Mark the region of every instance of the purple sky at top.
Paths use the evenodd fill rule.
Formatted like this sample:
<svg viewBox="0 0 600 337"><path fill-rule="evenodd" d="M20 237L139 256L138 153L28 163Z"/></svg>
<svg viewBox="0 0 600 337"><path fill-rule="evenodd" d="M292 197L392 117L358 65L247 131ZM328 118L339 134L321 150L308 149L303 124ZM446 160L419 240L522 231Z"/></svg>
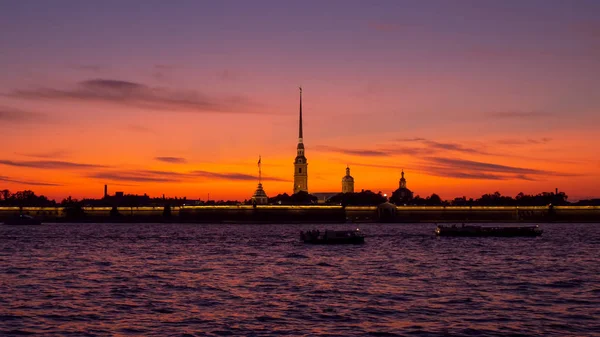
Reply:
<svg viewBox="0 0 600 337"><path fill-rule="evenodd" d="M600 100L597 93L600 81L600 0L562 1L230 1L70 1L0 0L0 108L52 115L47 121L56 122L53 131L41 131L47 140L68 137L61 133L65 119L99 135L126 125L137 130L164 128L188 143L198 144L209 139L223 147L213 150L189 146L200 157L234 155L223 152L251 136L264 155L270 149L279 154L294 152L294 138L281 142L296 127L297 85L305 87L305 136L309 150L350 147L376 151L383 143L416 137L471 145L501 140L494 149L507 155L506 143L518 141L548 146L531 156L576 160L598 160L588 140L600 124ZM165 117L183 116L176 111L165 115L147 114L134 107L117 104L108 108L95 101L65 99L64 93L77 94L77 86L95 79L135 82L170 93L196 93L201 97L228 99L254 115L231 118L217 114L185 115L189 123L166 121ZM171 156L174 145L146 133L140 144L154 143L157 156ZM50 152L63 152L64 144L58 141L35 144L30 139L28 144ZM26 97L18 92L41 89L44 94L56 89L62 97ZM0 127L15 122L10 113L0 113ZM226 121L235 132L225 133L212 126ZM492 159L496 164L517 164L509 157ZM247 126L268 128L259 138ZM5 132L16 136L18 130L9 126ZM82 147L96 145L82 139ZM555 140L528 142L527 138Z"/></svg>

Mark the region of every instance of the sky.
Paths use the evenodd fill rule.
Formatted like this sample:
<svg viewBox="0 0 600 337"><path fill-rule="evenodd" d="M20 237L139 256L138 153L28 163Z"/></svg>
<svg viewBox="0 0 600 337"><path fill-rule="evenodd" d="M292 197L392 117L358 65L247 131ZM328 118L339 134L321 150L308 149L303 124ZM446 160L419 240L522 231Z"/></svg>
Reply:
<svg viewBox="0 0 600 337"><path fill-rule="evenodd" d="M303 87L303 115L309 192L338 192L348 164L355 179L355 189L389 193L396 189L403 168L409 189L423 197L436 193L445 199L463 196L476 198L497 191L504 195L531 194L560 189L572 200L600 197L600 157L596 137L600 122L600 1L476 1L228 1L70 1L0 0L0 188L15 191L26 189L60 200L67 196L100 198L107 183L110 195L116 191L134 194L220 200L250 198L256 188L258 156L262 158L263 184L268 196L292 192L298 128L299 85Z"/></svg>

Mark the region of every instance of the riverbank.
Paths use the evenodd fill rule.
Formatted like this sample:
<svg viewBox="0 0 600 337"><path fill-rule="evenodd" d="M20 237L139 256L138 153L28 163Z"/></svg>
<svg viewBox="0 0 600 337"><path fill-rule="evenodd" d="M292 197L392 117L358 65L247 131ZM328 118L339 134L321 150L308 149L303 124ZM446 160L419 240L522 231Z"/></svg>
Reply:
<svg viewBox="0 0 600 337"><path fill-rule="evenodd" d="M84 207L76 209L60 207L0 207L0 221L20 213L30 215L46 222L126 222L134 223L149 222L200 223L333 223L356 222L403 222L408 223L431 222L462 222L466 223L503 222L600 222L600 206L488 206L459 207L425 206L394 206L390 204L378 206L327 206L321 205L299 206L251 206L247 205L233 206L198 206L166 207Z"/></svg>

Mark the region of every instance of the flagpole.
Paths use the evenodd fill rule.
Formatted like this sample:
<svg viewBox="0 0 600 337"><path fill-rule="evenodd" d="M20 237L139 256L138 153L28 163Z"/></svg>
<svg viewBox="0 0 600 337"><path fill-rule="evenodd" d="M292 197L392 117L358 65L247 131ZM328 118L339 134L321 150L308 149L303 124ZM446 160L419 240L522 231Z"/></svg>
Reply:
<svg viewBox="0 0 600 337"><path fill-rule="evenodd" d="M261 164L261 156L259 155L258 167L259 169L259 184L260 184L262 179Z"/></svg>

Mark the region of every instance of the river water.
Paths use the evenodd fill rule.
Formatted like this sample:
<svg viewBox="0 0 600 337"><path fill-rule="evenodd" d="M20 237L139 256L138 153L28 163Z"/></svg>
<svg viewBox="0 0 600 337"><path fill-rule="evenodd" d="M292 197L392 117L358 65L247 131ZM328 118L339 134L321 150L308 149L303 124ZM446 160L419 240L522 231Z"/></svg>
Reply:
<svg viewBox="0 0 600 337"><path fill-rule="evenodd" d="M299 243L299 231L316 228L351 229L353 225L218 225L171 224L47 224L37 227L0 226L0 335L87 336L426 336L600 336L600 224L546 224L543 236L536 238L438 238L433 235L435 224L362 224L361 229L367 236L365 245L356 246L312 246Z"/></svg>

